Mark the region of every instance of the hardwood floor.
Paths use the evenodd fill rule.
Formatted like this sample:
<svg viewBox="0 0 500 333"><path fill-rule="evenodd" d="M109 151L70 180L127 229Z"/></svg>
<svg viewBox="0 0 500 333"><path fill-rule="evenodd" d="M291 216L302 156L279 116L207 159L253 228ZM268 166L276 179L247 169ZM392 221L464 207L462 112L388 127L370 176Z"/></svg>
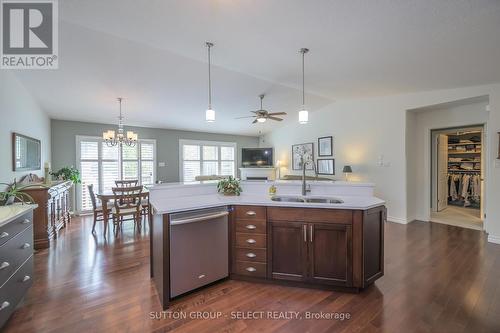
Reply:
<svg viewBox="0 0 500 333"><path fill-rule="evenodd" d="M5 332L223 332L472 332L500 332L500 246L487 243L484 235L479 231L432 223L415 222L408 225L386 224L385 250L386 260L385 276L360 294L353 294L235 281L222 282L174 301L171 311L166 313L164 318L152 319L156 314L161 317L161 307L154 287L149 277L149 241L147 232L134 233L131 223L125 226L120 238L115 239L111 232L105 240L101 229L97 229L97 237L91 235L91 218L75 218L69 227L60 231L60 236L52 248L38 252L35 257L36 279L24 302L4 328ZM266 316L271 311L297 311L302 317L308 312L329 314L336 312L350 314L350 320L318 319L271 319ZM231 311L264 311L264 319L231 319ZM221 311L222 317L209 320L194 319L190 316L210 314L215 315ZM188 318L167 318L184 314Z"/></svg>

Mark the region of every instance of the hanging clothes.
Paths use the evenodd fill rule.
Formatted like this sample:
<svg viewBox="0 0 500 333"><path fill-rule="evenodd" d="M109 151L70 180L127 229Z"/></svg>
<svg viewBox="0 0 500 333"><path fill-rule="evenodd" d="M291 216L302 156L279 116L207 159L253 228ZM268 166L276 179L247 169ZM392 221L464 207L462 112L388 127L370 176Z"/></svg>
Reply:
<svg viewBox="0 0 500 333"><path fill-rule="evenodd" d="M452 170L448 175L448 183L449 187L448 192L448 196L450 203L457 205L457 204L462 205L465 207L471 206L475 206L479 205L480 201L481 191L481 182L480 175L476 174L460 173L455 173L454 174Z"/></svg>

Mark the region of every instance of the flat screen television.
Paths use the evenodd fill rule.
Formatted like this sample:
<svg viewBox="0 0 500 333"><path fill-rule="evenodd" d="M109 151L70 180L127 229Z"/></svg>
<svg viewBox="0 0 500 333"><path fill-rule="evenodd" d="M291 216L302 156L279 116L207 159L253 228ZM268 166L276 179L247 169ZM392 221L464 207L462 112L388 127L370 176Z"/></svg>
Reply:
<svg viewBox="0 0 500 333"><path fill-rule="evenodd" d="M242 167L273 167L273 148L242 148Z"/></svg>

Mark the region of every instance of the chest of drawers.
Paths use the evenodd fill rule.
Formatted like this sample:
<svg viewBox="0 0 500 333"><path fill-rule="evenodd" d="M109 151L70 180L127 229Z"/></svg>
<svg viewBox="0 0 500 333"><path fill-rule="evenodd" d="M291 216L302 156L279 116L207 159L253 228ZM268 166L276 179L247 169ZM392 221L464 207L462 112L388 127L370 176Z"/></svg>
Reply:
<svg viewBox="0 0 500 333"><path fill-rule="evenodd" d="M25 212L1 224L0 229L0 327L2 327L8 319L33 283L33 211L30 209Z"/></svg>

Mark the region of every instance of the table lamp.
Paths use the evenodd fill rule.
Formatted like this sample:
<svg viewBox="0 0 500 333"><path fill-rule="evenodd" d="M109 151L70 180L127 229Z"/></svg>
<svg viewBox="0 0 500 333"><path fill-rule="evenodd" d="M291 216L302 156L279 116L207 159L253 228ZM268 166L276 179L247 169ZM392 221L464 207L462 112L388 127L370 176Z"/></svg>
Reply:
<svg viewBox="0 0 500 333"><path fill-rule="evenodd" d="M343 172L345 175L345 180L348 181L348 174L351 173L352 173L352 169L351 166L347 165L346 164L343 168Z"/></svg>

